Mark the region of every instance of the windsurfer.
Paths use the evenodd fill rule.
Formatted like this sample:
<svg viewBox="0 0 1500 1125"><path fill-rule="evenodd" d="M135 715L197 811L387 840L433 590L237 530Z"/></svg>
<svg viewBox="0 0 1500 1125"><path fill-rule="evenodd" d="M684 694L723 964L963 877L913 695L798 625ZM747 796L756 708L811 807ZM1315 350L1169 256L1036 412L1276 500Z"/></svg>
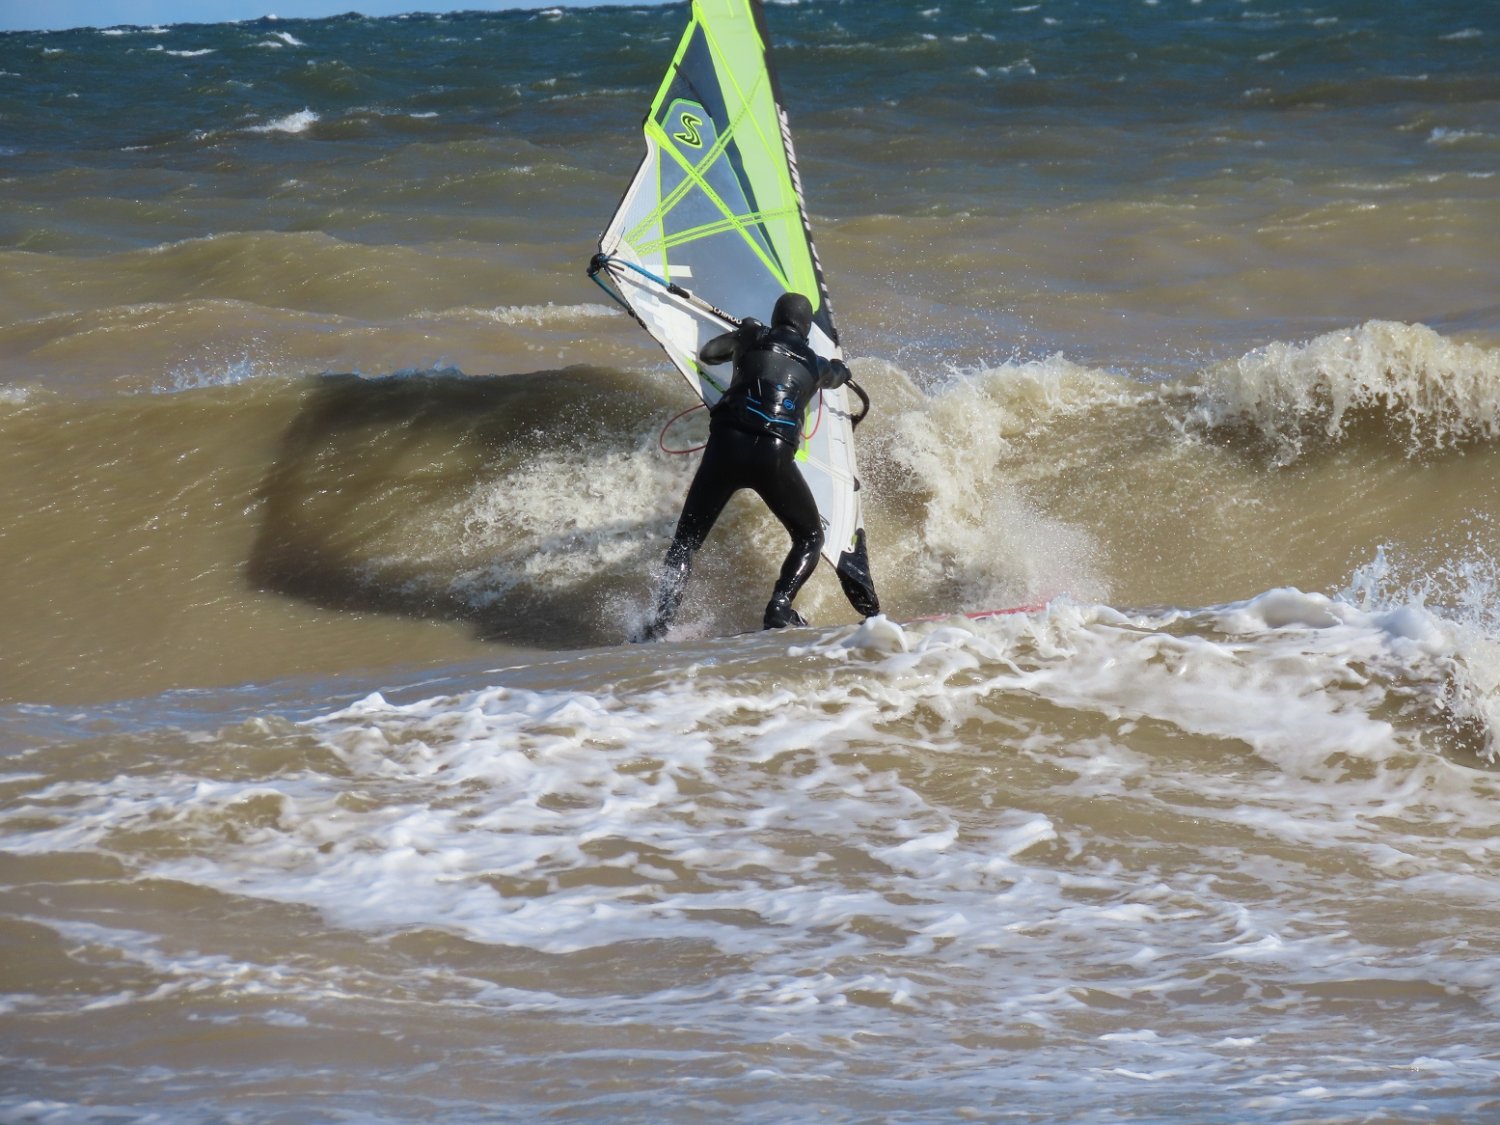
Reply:
<svg viewBox="0 0 1500 1125"><path fill-rule="evenodd" d="M764 614L763 627L769 629L807 624L791 604L815 568L825 538L815 499L794 458L801 442L805 409L820 390L842 386L851 376L842 361L818 356L807 343L814 316L810 300L799 293L784 293L775 304L770 328L749 317L736 329L706 341L698 353L703 365L734 364L731 385L711 410L710 433L700 466L688 491L660 577L653 616L640 635L644 641L663 637L683 598L693 560L732 495L743 488L752 488L786 529L792 541ZM879 613L871 589L863 611Z"/></svg>

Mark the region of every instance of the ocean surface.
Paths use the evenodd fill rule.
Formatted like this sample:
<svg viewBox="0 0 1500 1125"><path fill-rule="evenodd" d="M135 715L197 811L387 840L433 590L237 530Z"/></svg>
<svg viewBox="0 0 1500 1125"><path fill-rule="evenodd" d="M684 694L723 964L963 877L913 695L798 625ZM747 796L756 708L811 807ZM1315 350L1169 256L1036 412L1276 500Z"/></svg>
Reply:
<svg viewBox="0 0 1500 1125"><path fill-rule="evenodd" d="M813 628L754 633L785 539L753 497L735 501L705 550L678 628L665 644L629 646L696 458L664 454L702 432L680 379L638 327L586 281L584 267L643 150L638 127L686 16L683 5L0 34L0 1121L27 1122L1456 1122L1500 1120L1500 6L1468 0L806 0L767 8L810 212L846 350L875 407L858 433L873 568L888 616L860 623L823 567L798 601Z"/></svg>

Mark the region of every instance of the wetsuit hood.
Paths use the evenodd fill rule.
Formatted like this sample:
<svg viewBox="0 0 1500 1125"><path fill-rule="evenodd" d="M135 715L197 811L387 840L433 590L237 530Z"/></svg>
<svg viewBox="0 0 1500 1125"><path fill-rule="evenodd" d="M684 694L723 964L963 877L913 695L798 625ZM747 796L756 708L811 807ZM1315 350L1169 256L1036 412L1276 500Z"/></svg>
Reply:
<svg viewBox="0 0 1500 1125"><path fill-rule="evenodd" d="M789 327L805 338L809 335L813 320L813 309L808 299L801 294L789 292L782 295L775 304L772 315L772 327Z"/></svg>

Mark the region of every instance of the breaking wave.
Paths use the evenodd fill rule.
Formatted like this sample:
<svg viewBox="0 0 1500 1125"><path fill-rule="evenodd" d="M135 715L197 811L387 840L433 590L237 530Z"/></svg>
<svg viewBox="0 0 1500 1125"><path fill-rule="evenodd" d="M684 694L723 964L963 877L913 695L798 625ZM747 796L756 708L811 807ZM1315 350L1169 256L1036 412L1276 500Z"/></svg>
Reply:
<svg viewBox="0 0 1500 1125"><path fill-rule="evenodd" d="M1328 333L1303 344L1277 342L1205 372L1187 423L1192 430L1238 435L1270 448L1275 464L1288 466L1312 450L1339 442L1358 432L1379 432L1412 457L1500 437L1500 350L1452 341L1425 326L1372 320L1353 330Z"/></svg>

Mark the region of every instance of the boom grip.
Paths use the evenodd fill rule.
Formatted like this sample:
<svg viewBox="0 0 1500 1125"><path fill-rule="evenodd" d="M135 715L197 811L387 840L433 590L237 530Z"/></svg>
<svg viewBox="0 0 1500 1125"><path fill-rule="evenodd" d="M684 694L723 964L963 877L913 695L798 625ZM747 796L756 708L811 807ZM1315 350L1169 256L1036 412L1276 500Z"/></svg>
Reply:
<svg viewBox="0 0 1500 1125"><path fill-rule="evenodd" d="M844 385L852 390L862 403L862 410L856 415L851 417L851 429L858 426L870 412L871 402L869 396L857 383L850 379Z"/></svg>

